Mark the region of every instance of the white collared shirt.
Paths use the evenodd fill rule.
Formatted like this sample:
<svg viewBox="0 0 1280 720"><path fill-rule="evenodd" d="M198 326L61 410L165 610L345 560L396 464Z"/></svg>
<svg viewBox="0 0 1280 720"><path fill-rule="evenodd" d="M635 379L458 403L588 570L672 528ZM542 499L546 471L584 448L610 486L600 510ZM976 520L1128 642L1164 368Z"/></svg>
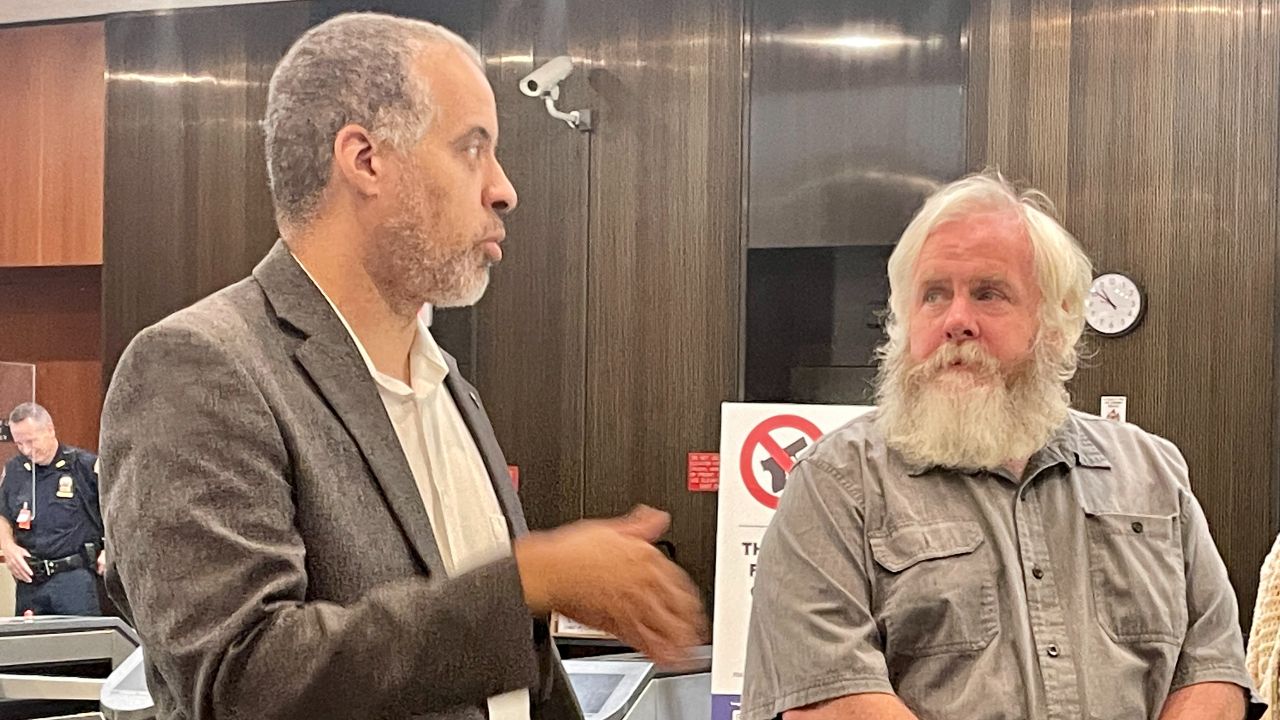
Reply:
<svg viewBox="0 0 1280 720"><path fill-rule="evenodd" d="M476 444L444 382L449 370L442 352L419 315L417 332L410 354L410 384L377 370L356 334L322 288L316 283L354 342L376 384L422 498L447 574L453 577L511 554L511 547L507 522ZM529 690L523 689L488 698L490 720L528 720L530 716ZM316 281L299 261L314 284Z"/></svg>

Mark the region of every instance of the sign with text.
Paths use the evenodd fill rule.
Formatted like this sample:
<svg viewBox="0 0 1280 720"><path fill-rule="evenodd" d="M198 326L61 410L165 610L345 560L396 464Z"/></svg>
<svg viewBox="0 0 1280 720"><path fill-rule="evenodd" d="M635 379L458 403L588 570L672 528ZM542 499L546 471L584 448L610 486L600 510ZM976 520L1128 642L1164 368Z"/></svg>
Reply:
<svg viewBox="0 0 1280 720"><path fill-rule="evenodd" d="M712 720L736 720L742 686L752 589L760 543L776 509L797 455L824 435L873 408L863 406L726 403L722 405L720 465L712 670Z"/></svg>

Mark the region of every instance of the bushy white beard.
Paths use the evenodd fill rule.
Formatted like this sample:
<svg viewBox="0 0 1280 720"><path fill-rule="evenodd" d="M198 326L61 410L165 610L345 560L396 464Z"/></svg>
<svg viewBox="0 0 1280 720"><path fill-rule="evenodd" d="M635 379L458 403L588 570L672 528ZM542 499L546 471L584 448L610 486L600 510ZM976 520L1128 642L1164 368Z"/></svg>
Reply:
<svg viewBox="0 0 1280 720"><path fill-rule="evenodd" d="M994 468L1027 458L1042 447L1067 418L1069 399L1059 372L1061 365L1044 343L1038 343L1034 356L1022 365L1006 370L975 342L946 343L925 360L913 362L903 342L885 347L877 384L878 424L887 441L910 464L971 469ZM966 365L962 370L950 367L957 359Z"/></svg>

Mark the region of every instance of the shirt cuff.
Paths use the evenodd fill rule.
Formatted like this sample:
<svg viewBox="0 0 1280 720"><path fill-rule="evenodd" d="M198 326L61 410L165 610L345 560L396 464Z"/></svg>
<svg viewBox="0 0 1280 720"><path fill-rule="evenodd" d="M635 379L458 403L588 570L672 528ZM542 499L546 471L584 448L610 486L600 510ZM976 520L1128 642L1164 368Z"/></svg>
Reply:
<svg viewBox="0 0 1280 720"><path fill-rule="evenodd" d="M798 689L782 693L777 697L758 702L748 707L744 706L741 711L741 720L771 720L787 711L851 695L873 693L896 695L891 683L884 676L870 675L855 676L841 675L820 678L811 684Z"/></svg>
<svg viewBox="0 0 1280 720"><path fill-rule="evenodd" d="M1196 668L1179 673L1171 685L1170 694L1186 687L1200 683L1217 682L1235 684L1243 690L1247 697L1246 720L1259 720L1267 709L1267 703L1254 689L1252 681L1243 669L1235 665L1212 665Z"/></svg>

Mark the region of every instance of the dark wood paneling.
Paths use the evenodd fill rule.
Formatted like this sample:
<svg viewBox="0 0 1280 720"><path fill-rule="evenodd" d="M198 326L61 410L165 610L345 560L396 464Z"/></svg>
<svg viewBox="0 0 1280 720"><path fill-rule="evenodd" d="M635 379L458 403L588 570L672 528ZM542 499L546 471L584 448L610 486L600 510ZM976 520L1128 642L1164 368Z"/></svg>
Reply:
<svg viewBox="0 0 1280 720"><path fill-rule="evenodd" d="M87 265L102 262L102 197L103 187L104 39L102 22L91 22L0 29L0 86L0 96L10 100L0 119L0 227L0 266Z"/></svg>
<svg viewBox="0 0 1280 720"><path fill-rule="evenodd" d="M46 407L52 415L61 441L84 448L96 450L102 398L100 353L101 349L100 268L96 266L64 267L10 268L0 270L0 297L4 300L0 314L0 361L30 363L36 365L36 400ZM0 416L6 416L12 407L0 407Z"/></svg>
<svg viewBox="0 0 1280 720"><path fill-rule="evenodd" d="M1280 529L1280 441L1275 436L1280 427L1280 345L1280 294L1272 289L1272 333L1270 386L1265 386L1272 401L1270 446L1261 446L1269 451L1272 459L1270 481L1268 486L1270 515L1268 523L1254 522L1253 526L1274 532ZM1244 98L1248 121L1245 133L1259 133L1263 137L1280 138L1280 113L1273 93L1280 71L1276 70L1274 63L1264 61L1253 65L1246 86L1255 89ZM1274 59L1280 55L1280 0L1260 0L1261 15L1250 24L1248 53L1254 57ZM1250 208L1258 203L1268 204L1272 211L1269 219L1270 235L1274 238L1280 236L1280 215L1274 212L1275 195L1280 195L1280 168L1271 168L1270 176L1276 184L1273 191L1265 181L1248 189ZM1262 168L1248 170L1251 176L1262 177L1269 163L1280 163L1271 153L1263 151L1246 155L1247 168L1258 163ZM1272 251L1272 280L1280 279L1280 246ZM1255 321L1252 332L1265 333L1265 314L1261 322ZM1270 87L1273 92L1260 92L1262 88ZM1261 483L1262 474L1258 474L1255 482Z"/></svg>
<svg viewBox="0 0 1280 720"><path fill-rule="evenodd" d="M742 7L740 2L603 3L578 0L568 3L571 54L587 62L594 96L586 103L599 112L590 176L585 488L586 515L612 515L642 501L669 510L674 518L670 534L680 561L701 588L711 588L716 518L716 496L685 490L686 452L718 449L720 402L734 398L737 385L740 256Z"/></svg>
<svg viewBox="0 0 1280 720"><path fill-rule="evenodd" d="M541 101L524 96L516 87L519 79L550 58L565 52L565 46L545 40L547 33L563 27L564 18L552 12L555 4L506 1L495 3L487 14L481 40L498 106L500 129L499 156L520 197L518 209L510 216L504 262L494 269L491 289L476 309L476 379L509 462L520 468L520 496L531 527L546 528L582 517L587 291L587 181L589 137L548 116ZM574 107L590 95L586 73L580 69L562 85L563 106Z"/></svg>
<svg viewBox="0 0 1280 720"><path fill-rule="evenodd" d="M1177 443L1187 457L1193 482L1236 586L1245 623L1251 613L1259 566L1274 537L1274 334L1276 314L1277 88L1280 62L1273 17L1255 0L1222 0L1189 6L1176 2L1048 0L1027 4L990 0L990 34L974 37L990 44L973 56L985 58L986 118L969 129L983 136L974 168L988 162L1047 191L1100 269L1130 272L1149 292L1147 323L1129 338L1092 340L1096 354L1072 384L1076 406L1097 413L1100 394L1129 395L1129 419Z"/></svg>
<svg viewBox="0 0 1280 720"><path fill-rule="evenodd" d="M247 274L276 238L259 126L271 71L290 44L309 24L309 6L299 3L113 17L107 24L108 102L104 258L104 369L108 378L127 342L142 328Z"/></svg>
<svg viewBox="0 0 1280 720"><path fill-rule="evenodd" d="M7 421L8 415L17 405L34 399L35 376L35 364L0 361L0 420ZM17 444L10 442L0 442L0 467L10 459L18 454Z"/></svg>

